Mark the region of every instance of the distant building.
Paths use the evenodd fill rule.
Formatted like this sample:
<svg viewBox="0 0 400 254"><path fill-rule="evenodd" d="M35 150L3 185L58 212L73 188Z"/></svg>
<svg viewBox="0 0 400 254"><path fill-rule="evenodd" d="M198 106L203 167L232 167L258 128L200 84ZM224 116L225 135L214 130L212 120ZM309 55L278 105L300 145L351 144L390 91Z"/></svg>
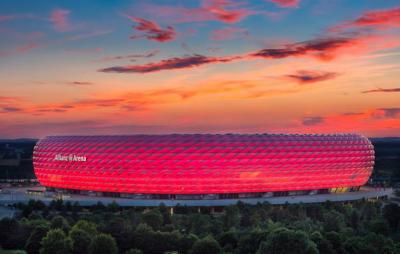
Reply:
<svg viewBox="0 0 400 254"><path fill-rule="evenodd" d="M91 136L53 136L42 139L35 146L33 160L35 173L40 183L48 189L97 196L126 197L142 199L214 199L249 198L317 194L325 194L333 192L355 191L367 182L372 172L374 161L374 150L369 140L362 136L354 134L311 135L293 134L172 134L168 135Z"/></svg>

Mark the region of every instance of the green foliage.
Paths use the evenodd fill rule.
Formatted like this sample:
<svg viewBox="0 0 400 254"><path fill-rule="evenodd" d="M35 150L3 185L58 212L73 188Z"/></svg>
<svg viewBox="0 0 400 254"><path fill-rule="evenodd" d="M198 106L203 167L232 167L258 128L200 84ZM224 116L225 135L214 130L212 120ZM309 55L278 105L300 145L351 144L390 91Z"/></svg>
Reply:
<svg viewBox="0 0 400 254"><path fill-rule="evenodd" d="M90 253L95 254L116 254L118 251L117 245L114 238L110 235L104 234L100 234L96 236L95 236L92 241L89 247L90 251Z"/></svg>
<svg viewBox="0 0 400 254"><path fill-rule="evenodd" d="M397 230L399 226L400 218L400 207L396 204L392 203L385 206L384 205L383 212L383 216L388 222L393 231Z"/></svg>
<svg viewBox="0 0 400 254"><path fill-rule="evenodd" d="M237 228L239 225L240 219L240 215L239 210L237 206L228 206L224 208L224 215L222 216L223 226L225 231L226 231L232 228Z"/></svg>
<svg viewBox="0 0 400 254"><path fill-rule="evenodd" d="M267 241L262 242L256 254L281 254L294 253L301 254L319 254L316 244L312 241L309 238L304 232L300 231L296 231L285 228L280 228L275 230L268 236Z"/></svg>
<svg viewBox="0 0 400 254"><path fill-rule="evenodd" d="M219 243L210 235L196 241L193 246L190 252L192 254L216 254L220 253L221 249Z"/></svg>
<svg viewBox="0 0 400 254"><path fill-rule="evenodd" d="M72 242L70 238L66 236L66 234L60 229L53 229L49 231L48 231L46 235L41 241L42 248L40 250L40 254L68 254L72 253Z"/></svg>
<svg viewBox="0 0 400 254"><path fill-rule="evenodd" d="M36 226L27 241L25 248L28 254L39 254L39 253L41 246L41 241L44 236L46 236L46 235L49 230L49 229L48 225L44 224L43 224Z"/></svg>
<svg viewBox="0 0 400 254"><path fill-rule="evenodd" d="M70 230L69 235L72 241L72 252L75 254L85 254L89 252L89 246L91 242L93 236L92 236L87 232L77 227L75 227Z"/></svg>
<svg viewBox="0 0 400 254"><path fill-rule="evenodd" d="M127 251L126 250L125 254L143 254L143 252L141 250L137 249L131 249Z"/></svg>
<svg viewBox="0 0 400 254"><path fill-rule="evenodd" d="M93 236L97 234L97 228L96 224L93 223L85 220L79 220L79 221L75 223L71 230L78 229L82 230L89 234L91 236Z"/></svg>
<svg viewBox="0 0 400 254"><path fill-rule="evenodd" d="M193 246L195 242L199 239L196 235L192 234L187 234L189 235L184 235L180 238L177 250L178 250L179 253L185 254L189 253Z"/></svg>
<svg viewBox="0 0 400 254"><path fill-rule="evenodd" d="M61 229L65 232L69 232L68 231L70 228L70 226L67 220L62 216L59 215L54 217L53 218L51 221L51 228L54 229Z"/></svg>
<svg viewBox="0 0 400 254"><path fill-rule="evenodd" d="M161 227L163 223L163 217L161 213L158 209L153 209L149 211L144 213L142 216L142 221L151 227L155 230L159 230Z"/></svg>
<svg viewBox="0 0 400 254"><path fill-rule="evenodd" d="M334 210L332 210L326 212L323 217L323 226L326 232L332 231L339 232L345 227L344 215Z"/></svg>
<svg viewBox="0 0 400 254"><path fill-rule="evenodd" d="M369 231L373 232L378 234L387 235L390 233L390 229L389 225L387 221L380 217L379 217L372 220L368 223L368 227Z"/></svg>
<svg viewBox="0 0 400 254"><path fill-rule="evenodd" d="M106 206L99 204L89 208L83 208L67 202L54 201L48 206L33 201L23 205L16 205L23 212L14 219L6 218L0 220L0 244L4 249L17 250L25 249L28 254L51 253L139 253L147 254L170 253L188 254L193 253L251 254L256 253L313 253L336 254L400 253L400 209L398 205L379 202L369 202L364 200L346 204L330 202L319 204L307 204L274 206L267 204L248 205L243 203L226 207L220 213L210 213L210 210L190 207L178 206L171 215L171 209L163 205L152 209L119 207L116 203Z"/></svg>

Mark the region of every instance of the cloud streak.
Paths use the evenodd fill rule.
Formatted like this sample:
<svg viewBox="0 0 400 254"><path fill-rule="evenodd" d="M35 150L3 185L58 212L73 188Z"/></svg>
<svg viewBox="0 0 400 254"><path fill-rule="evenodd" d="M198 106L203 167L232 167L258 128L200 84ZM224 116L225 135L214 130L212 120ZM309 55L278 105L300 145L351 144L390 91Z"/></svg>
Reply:
<svg viewBox="0 0 400 254"><path fill-rule="evenodd" d="M236 27L225 27L225 28L213 30L211 34L211 39L214 40L229 40L237 38L244 37L248 35L248 33L247 29L240 28Z"/></svg>
<svg viewBox="0 0 400 254"><path fill-rule="evenodd" d="M33 49L37 48L40 46L36 43L32 42L30 42L10 50L0 51L0 58L3 57L7 57L22 54L26 53L32 50Z"/></svg>
<svg viewBox="0 0 400 254"><path fill-rule="evenodd" d="M172 58L160 61L161 62L150 63L142 65L118 66L107 68L102 69L98 71L105 72L128 73L147 73L156 72L164 70L184 69L196 67L207 64L216 63L221 63L230 62L241 58L240 56L222 57L208 57L201 55L194 55L190 56L177 58Z"/></svg>
<svg viewBox="0 0 400 254"><path fill-rule="evenodd" d="M300 56L311 55L323 60L329 60L335 57L335 53L337 50L355 45L357 41L357 38L349 37L331 37L329 38L320 38L312 40L291 44L286 45L280 48L269 48L263 49L251 54L251 56L272 59L280 59L290 57L296 57Z"/></svg>
<svg viewBox="0 0 400 254"><path fill-rule="evenodd" d="M268 0L271 2L277 5L282 8L293 8L298 7L298 6L300 2L300 0Z"/></svg>
<svg viewBox="0 0 400 254"><path fill-rule="evenodd" d="M324 117L318 116L314 116L316 117L306 117L302 119L302 124L305 126L312 126L322 124L324 121Z"/></svg>
<svg viewBox="0 0 400 254"><path fill-rule="evenodd" d="M335 31L343 29L356 28L366 27L379 28L383 27L385 28L396 27L400 27L400 7L395 8L379 10L375 10L364 12L361 16L356 19L348 21L333 27L330 30Z"/></svg>
<svg viewBox="0 0 400 254"><path fill-rule="evenodd" d="M198 7L191 8L179 6L157 5L153 4L143 4L136 7L142 13L159 18L163 20L166 20L171 23L189 23L193 22L216 21L227 23L236 23L251 15L258 14L259 12L245 7L243 2L232 1L228 0L202 0L200 6Z"/></svg>
<svg viewBox="0 0 400 254"><path fill-rule="evenodd" d="M152 50L154 51L150 51L140 54L133 54L122 56L124 55L114 56L105 56L95 61L96 62L105 62L119 60L126 60L126 59L130 60L140 58L150 58L157 55L160 51L158 50Z"/></svg>
<svg viewBox="0 0 400 254"><path fill-rule="evenodd" d="M376 88L378 89L374 89L362 91L362 93L393 93L400 92L400 88Z"/></svg>
<svg viewBox="0 0 400 254"><path fill-rule="evenodd" d="M134 29L140 32L143 32L143 34L137 35L133 35L129 38L133 39L146 38L147 40L151 40L159 42L165 42L175 40L176 36L176 32L174 28L172 26L168 26L164 29L159 26L158 24L153 21L148 20L146 19L124 15L137 24L133 26L133 30Z"/></svg>
<svg viewBox="0 0 400 254"><path fill-rule="evenodd" d="M285 47L272 49L272 48L263 49L252 53L242 55L222 57L211 57L200 55L196 55L166 59L158 62L141 65L117 66L106 68L98 70L102 72L129 73L148 73L166 70L192 68L208 64L217 63L227 63L235 60L256 58L273 59L278 59L296 56L302 56L311 55L323 60L329 60L335 57L335 52L340 49L352 46L356 43L354 38L324 38L286 45Z"/></svg>
<svg viewBox="0 0 400 254"><path fill-rule="evenodd" d="M286 75L287 78L296 82L301 85L324 81L329 80L335 78L338 74L334 72L313 71L300 70L294 74Z"/></svg>
<svg viewBox="0 0 400 254"><path fill-rule="evenodd" d="M66 82L66 84L73 86L84 86L93 85L93 83L92 82L82 81L69 81L71 82Z"/></svg>

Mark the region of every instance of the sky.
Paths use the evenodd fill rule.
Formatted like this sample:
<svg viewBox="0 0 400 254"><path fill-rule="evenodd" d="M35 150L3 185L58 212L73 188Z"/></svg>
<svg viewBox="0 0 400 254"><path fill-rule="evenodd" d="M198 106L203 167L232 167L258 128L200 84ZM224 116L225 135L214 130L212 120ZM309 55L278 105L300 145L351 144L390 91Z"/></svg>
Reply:
<svg viewBox="0 0 400 254"><path fill-rule="evenodd" d="M270 0L130 1L114 0L57 1L51 0L34 1L6 0L0 2L0 138L38 138L51 135L150 134L181 133L331 133L356 132L371 137L400 136L400 0Z"/></svg>

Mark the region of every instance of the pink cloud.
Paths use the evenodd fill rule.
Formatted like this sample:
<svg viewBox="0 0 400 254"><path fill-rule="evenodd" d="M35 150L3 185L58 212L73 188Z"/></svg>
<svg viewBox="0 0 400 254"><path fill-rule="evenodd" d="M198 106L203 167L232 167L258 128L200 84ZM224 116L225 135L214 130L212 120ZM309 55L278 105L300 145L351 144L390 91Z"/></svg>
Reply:
<svg viewBox="0 0 400 254"><path fill-rule="evenodd" d="M300 2L300 0L270 0L268 1L272 2L280 7L285 8L293 8L298 7L298 6Z"/></svg>
<svg viewBox="0 0 400 254"><path fill-rule="evenodd" d="M41 18L31 14L12 14L10 15L0 15L0 22L12 20L21 19L43 19Z"/></svg>
<svg viewBox="0 0 400 254"><path fill-rule="evenodd" d="M139 35L133 35L130 37L131 39L146 38L146 39L160 42L164 42L174 40L176 37L176 33L175 29L171 26L168 26L164 29L159 26L156 22L136 17L128 16L129 15L124 15L134 22L138 24L132 27L138 31L143 32L143 34Z"/></svg>
<svg viewBox="0 0 400 254"><path fill-rule="evenodd" d="M210 57L197 54L190 56L170 58L157 62L140 65L116 66L102 69L98 71L105 72L128 73L147 73L165 70L180 69L197 67L203 65L215 63L224 63L238 60L258 58L271 59L282 59L292 57L313 57L322 61L329 61L339 56L346 55L351 55L395 47L400 44L396 41L390 41L387 37L358 35L351 37L323 37L301 42L288 44L275 48L267 48L241 55L236 55L220 57ZM323 78L333 78L332 73ZM316 80L318 77L313 78L309 76L310 80ZM384 44L381 43L383 40ZM301 79L300 75L298 78Z"/></svg>
<svg viewBox="0 0 400 254"><path fill-rule="evenodd" d="M0 17L0 21L2 21L11 20L15 18L15 16L11 15L1 15Z"/></svg>
<svg viewBox="0 0 400 254"><path fill-rule="evenodd" d="M186 23L191 22L214 21L218 21L226 23L235 23L240 21L251 15L261 13L247 8L246 8L242 2L238 2L227 0L202 0L200 6L195 8L190 8L179 6L173 6L149 4L144 4L137 8L143 13L166 20L173 23Z"/></svg>
<svg viewBox="0 0 400 254"><path fill-rule="evenodd" d="M70 12L69 10L61 9L57 9L53 11L52 12L50 18L50 19L53 24L54 29L61 32L67 31L71 29L71 25L68 20Z"/></svg>
<svg viewBox="0 0 400 254"><path fill-rule="evenodd" d="M35 48L39 47L39 45L35 43L31 42L32 43L27 43L23 45L22 45L10 50L0 51L0 57L6 57L21 54L25 53Z"/></svg>
<svg viewBox="0 0 400 254"><path fill-rule="evenodd" d="M224 27L226 28L219 29L212 31L211 38L213 40L230 40L235 38L247 36L248 35L248 31L246 29L234 27Z"/></svg>
<svg viewBox="0 0 400 254"><path fill-rule="evenodd" d="M353 20L348 21L338 25L331 28L332 31L335 31L343 29L362 27L377 27L375 28L382 27L387 28L396 27L400 27L400 7L396 7L396 8L380 10L374 10L365 12L359 17Z"/></svg>
<svg viewBox="0 0 400 254"><path fill-rule="evenodd" d="M68 54L81 55L87 55L99 53L103 51L105 49L98 47L94 47L96 48L91 48L73 49L67 49L64 51Z"/></svg>

